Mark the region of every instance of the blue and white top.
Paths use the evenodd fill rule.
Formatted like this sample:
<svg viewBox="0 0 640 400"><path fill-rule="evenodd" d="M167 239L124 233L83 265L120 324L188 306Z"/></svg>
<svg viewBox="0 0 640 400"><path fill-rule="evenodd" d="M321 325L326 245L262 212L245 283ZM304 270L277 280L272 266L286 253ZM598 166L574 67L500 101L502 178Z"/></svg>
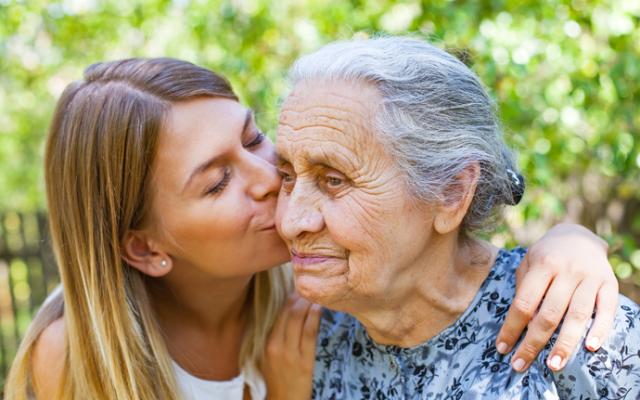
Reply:
<svg viewBox="0 0 640 400"><path fill-rule="evenodd" d="M496 351L495 341L515 292L515 270L526 252L523 248L509 250L500 250L494 265L468 308L457 321L427 342L411 348L404 348L377 344L370 338L365 329L355 318L347 314L327 311L322 318L318 340L313 385L313 399L320 399L569 399L573 400L602 399L640 400L640 307L625 297L620 297L613 330L608 339L597 352L589 352L581 344L562 371L554 372L547 367L545 362L556 339L558 331L526 372L518 373L510 367L511 354L503 356Z"/></svg>

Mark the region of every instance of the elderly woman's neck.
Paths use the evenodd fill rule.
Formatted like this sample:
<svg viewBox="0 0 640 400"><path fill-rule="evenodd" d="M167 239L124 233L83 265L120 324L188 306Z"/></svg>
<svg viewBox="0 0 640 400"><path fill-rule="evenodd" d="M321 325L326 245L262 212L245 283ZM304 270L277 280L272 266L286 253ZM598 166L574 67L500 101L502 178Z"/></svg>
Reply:
<svg viewBox="0 0 640 400"><path fill-rule="evenodd" d="M370 336L378 343L403 347L412 347L432 338L456 321L469 306L489 272L497 255L498 249L486 242L471 239L463 240L444 241L423 256L417 263L398 277L397 282L389 292L399 294L386 297L384 303L363 309L353 314L365 325Z"/></svg>

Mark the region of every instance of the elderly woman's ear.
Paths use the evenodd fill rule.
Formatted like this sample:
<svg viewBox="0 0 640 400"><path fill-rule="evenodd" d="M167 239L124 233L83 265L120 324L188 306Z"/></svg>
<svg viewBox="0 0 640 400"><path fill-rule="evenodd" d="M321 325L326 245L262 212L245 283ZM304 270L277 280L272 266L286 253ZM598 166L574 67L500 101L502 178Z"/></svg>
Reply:
<svg viewBox="0 0 640 400"><path fill-rule="evenodd" d="M457 229L461 224L473 200L478 182L480 177L480 168L479 163L474 162L467 165L460 173L456 175L453 182L447 186L446 191L443 195L443 200L437 208L434 220L434 229L440 234L447 234Z"/></svg>

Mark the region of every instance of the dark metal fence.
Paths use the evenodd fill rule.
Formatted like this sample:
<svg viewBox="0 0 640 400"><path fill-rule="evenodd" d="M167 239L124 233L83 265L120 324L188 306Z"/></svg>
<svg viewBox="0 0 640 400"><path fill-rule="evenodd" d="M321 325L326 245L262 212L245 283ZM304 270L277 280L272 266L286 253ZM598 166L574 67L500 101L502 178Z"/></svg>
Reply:
<svg viewBox="0 0 640 400"><path fill-rule="evenodd" d="M31 214L12 212L0 213L0 380L0 388L4 386L4 381L21 339L38 307L49 293L55 288L59 281L57 270L48 239L48 231L45 213L35 213Z"/></svg>

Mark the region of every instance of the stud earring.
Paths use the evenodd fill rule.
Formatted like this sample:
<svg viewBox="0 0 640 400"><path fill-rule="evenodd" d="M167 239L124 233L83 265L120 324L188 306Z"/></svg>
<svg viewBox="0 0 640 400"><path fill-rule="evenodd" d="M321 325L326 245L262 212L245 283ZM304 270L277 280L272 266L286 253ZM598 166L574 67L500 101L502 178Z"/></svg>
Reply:
<svg viewBox="0 0 640 400"><path fill-rule="evenodd" d="M167 267L168 263L167 261L163 259L162 261L161 259L160 266L164 268L165 267Z"/></svg>

